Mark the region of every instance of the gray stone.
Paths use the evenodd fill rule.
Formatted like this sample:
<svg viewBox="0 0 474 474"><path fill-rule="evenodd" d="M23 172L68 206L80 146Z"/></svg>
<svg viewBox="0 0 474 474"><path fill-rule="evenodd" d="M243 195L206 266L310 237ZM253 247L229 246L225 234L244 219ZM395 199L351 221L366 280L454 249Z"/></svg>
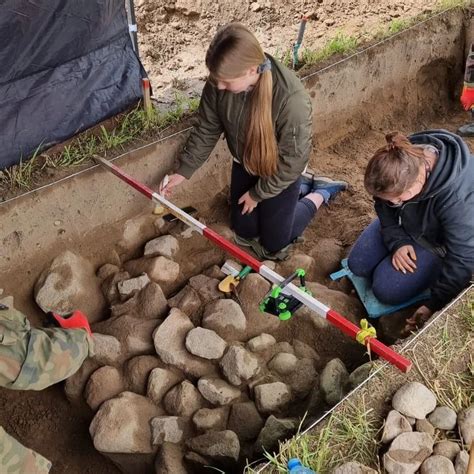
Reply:
<svg viewBox="0 0 474 474"><path fill-rule="evenodd" d="M96 274L98 278L102 281L111 276L114 275L120 271L120 268L116 265L110 263L106 263L99 268Z"/></svg>
<svg viewBox="0 0 474 474"><path fill-rule="evenodd" d="M155 459L155 474L189 474L183 460L184 454L182 446L172 443L163 443ZM139 470L134 472L140 472Z"/></svg>
<svg viewBox="0 0 474 474"><path fill-rule="evenodd" d="M277 446L279 441L283 442L286 439L293 435L298 427L298 420L291 418L277 418L271 414L267 419L255 443L255 449L259 452L268 451Z"/></svg>
<svg viewBox="0 0 474 474"><path fill-rule="evenodd" d="M166 442L175 443L180 443L185 441L191 434L192 430L190 426L189 419L176 416L161 416L151 419L152 443L155 445L160 445Z"/></svg>
<svg viewBox="0 0 474 474"><path fill-rule="evenodd" d="M228 424L228 429L235 432L241 441L249 441L255 439L257 437L264 425L264 421L260 415L255 405L252 401L247 401L249 402L236 403L231 406L230 414Z"/></svg>
<svg viewBox="0 0 474 474"><path fill-rule="evenodd" d="M389 474L396 474L413 473L417 471L425 459L431 455L433 447L433 439L426 433L409 432L400 434L392 443L387 453L384 454L383 459L384 467Z"/></svg>
<svg viewBox="0 0 474 474"><path fill-rule="evenodd" d="M246 342L249 349L253 352L259 352L264 351L272 347L276 343L276 339L272 335L264 333L260 335L255 337Z"/></svg>
<svg viewBox="0 0 474 474"><path fill-rule="evenodd" d="M260 412L267 413L279 411L286 407L291 399L291 392L289 387L284 382L275 382L273 383L258 385L255 389L255 398L256 404Z"/></svg>
<svg viewBox="0 0 474 474"><path fill-rule="evenodd" d="M297 357L301 359L305 358L314 360L315 362L319 362L320 358L316 351L309 345L295 338L293 341L294 352Z"/></svg>
<svg viewBox="0 0 474 474"><path fill-rule="evenodd" d="M171 235L163 235L152 240L146 243L144 250L144 257L151 257L162 256L171 260L175 257L179 250L179 244L177 239Z"/></svg>
<svg viewBox="0 0 474 474"><path fill-rule="evenodd" d="M242 347L238 346L231 346L221 360L220 365L227 380L234 385L240 385L241 383L250 379L258 373L259 369L258 360L249 352Z"/></svg>
<svg viewBox="0 0 474 474"><path fill-rule="evenodd" d="M173 387L183 380L182 374L165 368L154 368L150 373L148 378L147 395L155 404L160 404L165 394Z"/></svg>
<svg viewBox="0 0 474 474"><path fill-rule="evenodd" d="M153 453L156 449L152 446L150 424L152 418L163 414L162 410L151 401L145 397L129 392L124 392L116 398L107 401L102 404L91 423L89 429L95 448L99 451L107 453Z"/></svg>
<svg viewBox="0 0 474 474"><path fill-rule="evenodd" d="M469 456L468 452L463 450L456 457L454 465L456 474L467 474L467 469L469 461Z"/></svg>
<svg viewBox="0 0 474 474"><path fill-rule="evenodd" d="M240 390L219 378L212 378L204 377L198 380L198 389L204 398L214 405L225 405L229 404L234 400L240 397L241 393Z"/></svg>
<svg viewBox="0 0 474 474"><path fill-rule="evenodd" d="M411 432L412 428L411 426L405 417L395 410L391 410L386 418L382 435L381 440L382 443L389 443L394 439L400 434L406 432Z"/></svg>
<svg viewBox="0 0 474 474"><path fill-rule="evenodd" d="M120 271L107 276L102 282L101 285L101 290L105 298L109 304L113 304L121 299L118 290L118 283L129 278L130 276L128 272Z"/></svg>
<svg viewBox="0 0 474 474"><path fill-rule="evenodd" d="M286 341L276 343L273 349L275 354L276 353L282 353L295 354L295 352L293 347L290 343Z"/></svg>
<svg viewBox="0 0 474 474"><path fill-rule="evenodd" d="M215 409L202 408L195 412L192 419L195 426L198 431L221 431L226 429L228 416L229 416L229 407L223 406L224 407L213 408Z"/></svg>
<svg viewBox="0 0 474 474"><path fill-rule="evenodd" d="M185 344L188 351L199 357L207 359L219 359L223 356L227 343L217 334L214 331L200 327L198 327L191 330L187 335Z"/></svg>
<svg viewBox="0 0 474 474"><path fill-rule="evenodd" d="M435 444L433 450L433 454L443 456L449 459L454 462L454 461L461 450L458 444L455 442L447 440L443 440Z"/></svg>
<svg viewBox="0 0 474 474"><path fill-rule="evenodd" d="M416 431L428 433L429 435L434 436L435 432L435 428L433 426L428 420L424 419L420 420L416 420L416 425L415 423Z"/></svg>
<svg viewBox="0 0 474 474"><path fill-rule="evenodd" d="M130 391L143 395L146 394L149 376L152 370L158 367L163 367L162 363L158 357L150 355L142 355L129 359L124 366L124 374L127 387Z"/></svg>
<svg viewBox="0 0 474 474"><path fill-rule="evenodd" d="M84 403L83 393L90 376L94 371L98 369L100 365L94 360L90 358L87 358L76 373L66 379L64 388L67 399L73 404L80 405Z"/></svg>
<svg viewBox="0 0 474 474"><path fill-rule="evenodd" d="M298 358L295 355L287 353L277 353L268 364L269 369L278 373L284 375L291 373L295 368L298 362Z"/></svg>
<svg viewBox="0 0 474 474"><path fill-rule="evenodd" d="M121 253L129 254L129 253L137 250L142 244L145 239L150 237L155 234L155 230L153 224L154 217L149 214L145 215L140 215L128 220L124 223L122 237L117 245L118 248Z"/></svg>
<svg viewBox="0 0 474 474"><path fill-rule="evenodd" d="M421 466L420 470L420 474L455 474L455 470L453 464L450 460L443 456L434 455L426 459Z"/></svg>
<svg viewBox="0 0 474 474"><path fill-rule="evenodd" d="M113 336L97 333L99 332L94 332L93 343L94 341L94 353L92 357L93 360L102 365L113 365L119 362L121 358L122 352L122 348L121 344L119 340Z"/></svg>
<svg viewBox="0 0 474 474"><path fill-rule="evenodd" d="M168 300L168 303L171 308L177 308L187 315L193 323L193 324L197 325L201 323L200 313L200 309L203 304L196 290L194 290L191 286L187 285L182 289L176 295Z"/></svg>
<svg viewBox="0 0 474 474"><path fill-rule="evenodd" d="M69 251L64 251L53 260L42 272L34 287L34 295L36 303L46 313L52 311L62 315L70 314L75 310L80 310L87 315L89 322L95 322L104 318L105 301L100 288L100 281L96 276L92 264L87 260Z"/></svg>
<svg viewBox="0 0 474 474"><path fill-rule="evenodd" d="M470 446L474 439L474 405L460 412L457 419L458 425L462 438L464 444Z"/></svg>
<svg viewBox="0 0 474 474"><path fill-rule="evenodd" d="M164 407L169 414L184 417L190 417L198 410L205 406L205 401L197 389L189 381L185 380L171 389L164 397Z"/></svg>
<svg viewBox="0 0 474 474"><path fill-rule="evenodd" d="M300 359L297 364L294 370L284 376L284 380L291 388L292 395L299 399L305 398L311 391L318 382L318 375L314 367L314 359Z"/></svg>
<svg viewBox="0 0 474 474"><path fill-rule="evenodd" d="M410 416L419 419L423 419L436 408L436 398L433 392L424 385L418 382L409 382L399 388L393 397L392 402L393 408L406 416Z"/></svg>
<svg viewBox="0 0 474 474"><path fill-rule="evenodd" d="M443 430L452 430L455 428L457 420L457 415L455 411L450 408L446 406L439 406L429 415L428 420L434 427Z"/></svg>
<svg viewBox="0 0 474 474"><path fill-rule="evenodd" d="M177 308L173 308L162 324L158 327L153 336L156 351L162 360L168 364L178 368L187 374L193 377L201 377L208 374L215 373L214 365L210 361L195 356L189 353L185 346L185 339L190 330L195 328L187 316Z"/></svg>
<svg viewBox="0 0 474 474"><path fill-rule="evenodd" d="M214 278L210 278L203 274L202 274L191 277L189 280L189 286L195 290L204 304L207 304L213 301L224 298L224 294L218 289L219 282L220 281Z"/></svg>
<svg viewBox="0 0 474 474"><path fill-rule="evenodd" d="M147 274L143 274L134 278L123 280L118 283L117 286L121 299L125 299L144 288L150 281L150 280Z"/></svg>
<svg viewBox="0 0 474 474"><path fill-rule="evenodd" d="M349 376L349 383L352 389L356 387L366 380L369 376L375 363L371 362L366 362L368 363L363 364L354 370Z"/></svg>
<svg viewBox="0 0 474 474"><path fill-rule="evenodd" d="M353 462L348 462L336 468L333 472L333 474L377 474L377 471L371 468L357 462L351 461Z"/></svg>
<svg viewBox="0 0 474 474"><path fill-rule="evenodd" d="M202 321L202 326L207 329L211 329L224 339L228 341L236 341L241 340L246 328L246 318L239 305L234 301L230 299L220 299L207 304L204 310Z"/></svg>
<svg viewBox="0 0 474 474"><path fill-rule="evenodd" d="M326 402L331 405L334 405L340 401L347 392L349 375L345 366L341 360L336 358L327 363L320 376L320 387L324 395Z"/></svg>
<svg viewBox="0 0 474 474"><path fill-rule="evenodd" d="M125 384L121 373L117 368L109 366L105 366L96 370L90 377L85 387L84 395L88 404L93 411L96 411L103 402L115 397L125 390Z"/></svg>
<svg viewBox="0 0 474 474"><path fill-rule="evenodd" d="M227 462L231 460L238 461L240 450L240 444L237 435L233 432L229 430L224 431L216 432L210 432L196 437L190 440L186 444L190 449L204 456L207 456L217 461Z"/></svg>

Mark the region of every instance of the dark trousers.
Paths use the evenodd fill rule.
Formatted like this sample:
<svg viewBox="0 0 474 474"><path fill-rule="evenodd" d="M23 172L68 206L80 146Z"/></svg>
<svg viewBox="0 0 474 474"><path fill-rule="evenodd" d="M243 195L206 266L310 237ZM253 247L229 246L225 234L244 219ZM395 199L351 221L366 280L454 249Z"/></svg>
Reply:
<svg viewBox="0 0 474 474"><path fill-rule="evenodd" d="M359 276L372 278L372 289L376 297L383 303L393 305L398 305L418 295L431 286L437 280L442 264L442 259L413 241L412 245L416 254L416 270L412 273L408 272L404 274L394 268L391 262L392 255L386 247L383 241L381 227L379 219L375 219L363 232L358 238L350 252L348 259L348 266L353 273Z"/></svg>
<svg viewBox="0 0 474 474"><path fill-rule="evenodd" d="M300 178L276 196L259 202L257 207L249 214L241 215L243 205L238 204L239 198L253 187L257 182L259 178L251 175L239 164L234 161L232 170L231 183L231 224L236 233L243 238L254 238L259 237L261 245L268 251L272 253L279 251L301 235L315 214L317 209L313 202L304 198L299 201L300 185Z"/></svg>

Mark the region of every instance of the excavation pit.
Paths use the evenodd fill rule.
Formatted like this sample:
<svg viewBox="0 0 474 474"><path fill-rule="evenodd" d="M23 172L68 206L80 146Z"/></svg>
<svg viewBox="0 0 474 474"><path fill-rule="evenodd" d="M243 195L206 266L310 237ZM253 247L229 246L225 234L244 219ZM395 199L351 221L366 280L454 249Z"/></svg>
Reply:
<svg viewBox="0 0 474 474"><path fill-rule="evenodd" d="M224 276L218 270L227 257L206 240L177 223L169 225L152 214L153 206L107 172L94 168L1 204L3 246L0 252L1 286L6 294L15 296L15 306L40 324L41 316L32 296L34 286L56 256L63 258L59 273L68 265L92 275L88 281L104 292L91 299L92 289L77 300L95 320L93 331L102 334L100 345L115 344L116 352L103 352L86 362L81 371L65 384L71 406L59 385L40 393L15 393L1 390L2 411L1 424L22 442L52 460L56 472L118 472L114 465L95 450L89 437L90 419L107 404L107 413L93 421L91 431L97 448L125 472L155 472L159 471L185 454L188 472L202 471L206 462L229 472L241 472L248 459L259 457L265 422L282 431L264 447L274 450L276 440L292 435L305 411L308 423L333 404L350 386L346 379L342 393L322 393L317 382L326 366L343 378L367 360L362 347L307 310L300 310L288 323L258 312L258 302L269 287L260 276L252 274L238 286L241 304L216 292L217 281ZM428 128L445 128L453 131L466 120L456 103L463 70L467 20L461 10L445 13L304 79L314 101L315 145L310 164L318 173L350 181L351 189L319 213L288 261L276 265L276 270L286 276L297 267L305 267L314 296L354 322L364 315L347 282L331 282L328 278L362 230L374 216L372 202L363 190L362 174L369 155L383 143L384 132L396 129L407 132ZM177 205L195 205L199 218L229 238L227 192L230 158L224 143L220 142L211 159L176 196ZM168 169L187 134L182 132L119 157L117 163L139 179L154 186ZM161 258L151 251L143 257L146 242L167 235L170 247L178 246L151 268L146 260ZM106 430L111 423L107 416L121 421L135 443L118 445L120 435ZM134 280L135 285L148 284L136 293L124 289L126 281L140 276L144 270L151 282ZM149 377L153 371L152 380L165 376L172 382L159 392ZM150 446L146 434L151 418L156 442ZM386 336L392 333L395 318L385 321ZM213 344L201 345L204 336L212 338ZM228 326L219 323L232 313ZM224 452L211 448L222 444Z"/></svg>

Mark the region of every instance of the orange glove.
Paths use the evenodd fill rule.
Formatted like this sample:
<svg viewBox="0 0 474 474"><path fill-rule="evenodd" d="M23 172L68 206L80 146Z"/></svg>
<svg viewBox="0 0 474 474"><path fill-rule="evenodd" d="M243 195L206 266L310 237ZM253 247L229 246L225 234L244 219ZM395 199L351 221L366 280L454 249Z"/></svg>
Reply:
<svg viewBox="0 0 474 474"><path fill-rule="evenodd" d="M465 83L463 89L462 94L460 100L465 110L467 111L472 110L470 109L474 107L474 85L468 84Z"/></svg>

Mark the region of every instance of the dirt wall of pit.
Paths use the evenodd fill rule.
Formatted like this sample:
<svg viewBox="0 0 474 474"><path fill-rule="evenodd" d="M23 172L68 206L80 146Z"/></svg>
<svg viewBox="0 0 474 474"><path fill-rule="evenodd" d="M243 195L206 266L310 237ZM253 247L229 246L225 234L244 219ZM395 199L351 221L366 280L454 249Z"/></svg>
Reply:
<svg viewBox="0 0 474 474"><path fill-rule="evenodd" d="M423 113L432 116L442 113L456 98L462 78L466 42L468 22L466 12L455 10L437 16L404 32L311 74L304 80L313 101L315 144L316 150L313 156L317 160L318 150L368 128L384 130L387 115L403 121L406 116ZM90 258L98 264L111 259L107 254L96 249L113 247L118 235L114 230L121 221L143 212L151 212L153 205L111 174L97 168L92 168L55 183L1 204L0 209L1 228L0 233L0 287L15 294L19 278L30 288L45 264L63 249L70 248ZM137 178L154 187L171 166L187 135L185 131L125 154L115 162ZM205 206L215 194L227 185L231 159L224 142L220 140L210 159L178 193L174 200L181 205ZM96 241L97 229L101 229L101 242ZM311 164L317 169L317 161ZM104 233L104 227L111 230Z"/></svg>

